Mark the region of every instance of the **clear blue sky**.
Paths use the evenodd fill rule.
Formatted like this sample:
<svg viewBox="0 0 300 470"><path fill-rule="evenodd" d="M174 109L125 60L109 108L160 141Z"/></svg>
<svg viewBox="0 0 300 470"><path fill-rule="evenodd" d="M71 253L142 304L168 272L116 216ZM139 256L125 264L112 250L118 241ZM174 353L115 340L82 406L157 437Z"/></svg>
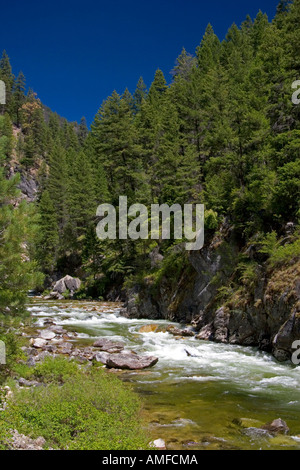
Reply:
<svg viewBox="0 0 300 470"><path fill-rule="evenodd" d="M202 38L206 27L210 21L221 41L225 36L227 31L234 21L239 26L248 14L254 18L260 9L272 19L276 11L278 0L152 0L148 1L138 0L54 0L46 2L42 0L22 0L8 1L0 0L0 46L9 54L15 75L22 69L27 81L27 85L34 89L43 103L61 115L72 121L79 121L84 115L89 125L104 99L112 93L115 88L120 95L127 86L132 93L141 75L149 88L158 67L162 69L168 82L172 79L170 73L183 47L193 55Z"/></svg>

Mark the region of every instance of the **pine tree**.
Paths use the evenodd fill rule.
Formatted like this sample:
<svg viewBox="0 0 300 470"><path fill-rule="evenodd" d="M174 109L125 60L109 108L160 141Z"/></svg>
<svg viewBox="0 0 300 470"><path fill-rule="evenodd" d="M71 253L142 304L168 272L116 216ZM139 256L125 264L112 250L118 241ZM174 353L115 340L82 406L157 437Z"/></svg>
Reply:
<svg viewBox="0 0 300 470"><path fill-rule="evenodd" d="M79 142L81 146L83 145L88 135L88 129L86 119L85 117L82 117L80 123L78 132L78 136Z"/></svg>
<svg viewBox="0 0 300 470"><path fill-rule="evenodd" d="M193 67L196 63L196 59L183 48L181 53L177 59L176 60L176 64L173 70L172 69L172 73L174 80L181 78L184 80L188 80L190 76Z"/></svg>
<svg viewBox="0 0 300 470"><path fill-rule="evenodd" d="M65 149L58 143L56 143L50 156L50 167L48 183L46 187L49 192L50 197L53 203L55 209L60 238L62 238L66 226L69 220L68 207L68 180L69 175Z"/></svg>
<svg viewBox="0 0 300 470"><path fill-rule="evenodd" d="M45 190L43 193L38 206L40 216L39 219L39 232L38 239L36 246L37 258L41 267L43 272L50 275L55 271L58 253L59 239L57 217L56 211L53 202L50 197L49 191Z"/></svg>
<svg viewBox="0 0 300 470"><path fill-rule="evenodd" d="M147 88L142 77L140 77L136 87L136 89L133 96L134 104L134 113L136 114L141 111L142 104L145 100L147 96Z"/></svg>
<svg viewBox="0 0 300 470"><path fill-rule="evenodd" d="M138 200L138 194L142 195L146 193L143 189L144 170L140 156L140 148L138 143L137 130L133 122L133 112L129 105L128 100L120 97L115 91L103 104L98 112L92 125L92 134L94 138L94 146L98 159L104 170L107 176L108 188L112 198L112 202L117 205L120 195L127 195L130 201L134 201Z"/></svg>
<svg viewBox="0 0 300 470"><path fill-rule="evenodd" d="M2 115L5 111L11 113L13 104L12 101L12 95L14 84L15 77L12 72L12 68L10 62L10 60L5 50L4 49L2 56L0 60L0 80L4 80L6 87L6 105L0 105Z"/></svg>
<svg viewBox="0 0 300 470"><path fill-rule="evenodd" d="M30 249L33 238L36 234L36 225L34 221L34 214L32 208L24 201L14 207L12 203L18 197L19 193L17 189L17 185L19 181L19 175L9 179L5 179L4 158L1 154L0 167L0 309L1 323L6 325L15 317L19 317L25 314L25 306L28 290L36 287L43 280L38 272L36 263L31 260L30 255ZM0 148L4 148L2 142L4 137L1 133L1 129L3 129L3 118L1 115L0 119Z"/></svg>
<svg viewBox="0 0 300 470"><path fill-rule="evenodd" d="M17 126L20 126L21 122L21 109L25 101L25 77L22 71L20 71L17 78L15 83L13 96L14 106L14 113L16 117L16 122Z"/></svg>

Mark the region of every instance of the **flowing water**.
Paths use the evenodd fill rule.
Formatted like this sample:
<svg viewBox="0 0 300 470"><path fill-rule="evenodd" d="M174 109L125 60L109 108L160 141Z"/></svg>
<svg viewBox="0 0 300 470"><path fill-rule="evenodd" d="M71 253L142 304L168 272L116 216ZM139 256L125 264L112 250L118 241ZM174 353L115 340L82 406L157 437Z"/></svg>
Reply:
<svg viewBox="0 0 300 470"><path fill-rule="evenodd" d="M199 341L192 338L178 339L166 332L139 333L141 327L152 322L148 320L133 320L120 316L120 305L112 303L78 302L45 302L35 299L29 309L39 327L43 327L45 318L51 318L55 323L78 333L77 341L81 344L90 345L99 337L109 336L112 340L123 341L129 349L141 355L149 355L158 357L159 361L153 368L142 371L129 371L120 373L120 377L127 382L131 382L135 390L142 398L144 405L143 413L153 439L163 438L166 442L168 449L180 450L219 449L291 449L300 450L300 368L287 364L281 364L268 354L259 351L254 348L226 345ZM279 436L273 437L259 429L262 425L278 418L285 420L290 428L289 436ZM155 321L161 330L171 322Z"/></svg>

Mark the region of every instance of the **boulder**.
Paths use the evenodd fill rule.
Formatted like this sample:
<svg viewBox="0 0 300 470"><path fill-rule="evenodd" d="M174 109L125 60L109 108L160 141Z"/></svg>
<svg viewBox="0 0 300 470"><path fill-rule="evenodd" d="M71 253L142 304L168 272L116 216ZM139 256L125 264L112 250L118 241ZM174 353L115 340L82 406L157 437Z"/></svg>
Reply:
<svg viewBox="0 0 300 470"><path fill-rule="evenodd" d="M57 281L54 286L53 289L54 292L59 292L57 293L62 294L68 290L71 292L74 292L79 289L81 285L81 281L77 278L74 278L68 275L63 278Z"/></svg>
<svg viewBox="0 0 300 470"><path fill-rule="evenodd" d="M77 278L74 278L68 275L63 278L66 288L70 291L76 292L75 291L80 289L81 285L81 281Z"/></svg>
<svg viewBox="0 0 300 470"><path fill-rule="evenodd" d="M155 365L158 361L158 358L149 356L150 357L142 356L138 356L134 354L130 353L129 354L125 353L121 354L113 354L109 356L106 362L106 366L109 368L123 369L132 370L139 370L151 367Z"/></svg>
<svg viewBox="0 0 300 470"><path fill-rule="evenodd" d="M64 296L60 293L57 291L53 291L51 292L50 292L49 296L44 297L45 300L52 300L54 299L59 300L63 300L64 298ZM51 298L48 298L49 297Z"/></svg>
<svg viewBox="0 0 300 470"><path fill-rule="evenodd" d="M67 289L65 284L64 279L60 279L60 280L56 282L53 288L53 292L57 292L61 294L63 294Z"/></svg>

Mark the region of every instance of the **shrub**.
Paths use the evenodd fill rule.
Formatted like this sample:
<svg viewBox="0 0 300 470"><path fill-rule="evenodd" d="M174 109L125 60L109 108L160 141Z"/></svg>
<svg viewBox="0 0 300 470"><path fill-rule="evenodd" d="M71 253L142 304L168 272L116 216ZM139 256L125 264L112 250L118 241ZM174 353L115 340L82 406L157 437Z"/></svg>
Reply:
<svg viewBox="0 0 300 470"><path fill-rule="evenodd" d="M45 448L76 450L135 450L147 447L147 441L139 417L140 403L138 398L127 385L123 384L118 378L101 369L93 367L88 371L80 370L76 364L64 359L53 359L46 361L35 369L35 376L42 378L46 383L53 380L49 385L35 388L15 390L13 397L7 408L1 415L2 419L0 427L0 446L7 449L7 439L10 429L17 429L19 433L24 434L34 439L42 435L46 440Z"/></svg>

